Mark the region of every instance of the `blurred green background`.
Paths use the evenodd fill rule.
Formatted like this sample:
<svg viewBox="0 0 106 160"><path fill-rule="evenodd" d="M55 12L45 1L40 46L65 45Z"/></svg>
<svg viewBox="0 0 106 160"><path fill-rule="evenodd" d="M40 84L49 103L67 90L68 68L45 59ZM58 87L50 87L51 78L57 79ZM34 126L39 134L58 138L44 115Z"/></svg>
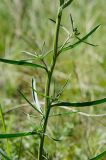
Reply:
<svg viewBox="0 0 106 160"><path fill-rule="evenodd" d="M84 43L69 52L62 53L58 60L54 74L54 78L57 92L71 73L69 82L61 98L68 101L82 101L93 100L106 97L106 50L106 0L97 1L99 0L77 0L69 7L64 11L63 15L62 24L67 27L70 32L72 32L71 24L69 16L71 12L74 22L74 23L80 33L80 37L84 35L97 25L101 23L101 26L87 41L98 45L96 48L85 44ZM57 0L52 1L48 0L0 0L0 57L17 60L32 58L21 51L40 52L45 41L44 53L53 48L52 46L55 24L50 21L49 18L55 19L57 10L59 4ZM50 118L48 129L48 133L55 138L62 138L62 142L55 142L46 138L45 147L49 153L51 160L87 160L105 150L106 150L106 116L86 116L79 113L74 113L63 116ZM39 126L39 119L35 118L36 114L32 109L19 94L17 89L19 89L25 93L32 102L31 89L31 79L34 75L36 77L38 90L44 93L45 74L42 71L21 67L4 64L0 63L0 104L1 102L6 124L7 132L15 133L17 131L30 131ZM10 152L12 159L17 159L20 152L20 159L25 160L36 160L39 140L38 137L28 138L9 140ZM106 113L106 104L84 109L79 109L78 111L86 113L90 115L98 115ZM60 34L60 45L64 40L66 35L61 29ZM68 110L53 109L53 113L72 112ZM0 147L6 150L6 141L0 139ZM2 126L0 121L0 126L1 133L3 133ZM47 60L49 64L51 56L49 56ZM42 97L40 97L41 102L43 103ZM19 150L21 144L21 153Z"/></svg>

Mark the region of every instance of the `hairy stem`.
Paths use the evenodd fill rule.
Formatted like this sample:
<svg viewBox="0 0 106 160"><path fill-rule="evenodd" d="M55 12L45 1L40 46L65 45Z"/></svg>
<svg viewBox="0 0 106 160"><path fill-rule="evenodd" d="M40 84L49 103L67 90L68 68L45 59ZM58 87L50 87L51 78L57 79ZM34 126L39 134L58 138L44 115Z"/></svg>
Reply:
<svg viewBox="0 0 106 160"><path fill-rule="evenodd" d="M45 90L45 105L46 111L43 127L43 133L40 140L39 154L39 158L37 159L42 160L43 160L44 143L46 128L47 128L48 118L50 113L51 107L49 96L50 96L50 87L53 73L57 58L58 52L58 44L59 34L60 24L62 15L62 11L61 14L59 10L56 22L56 26L54 38L53 51L53 59L51 64L50 69L48 72L47 80Z"/></svg>

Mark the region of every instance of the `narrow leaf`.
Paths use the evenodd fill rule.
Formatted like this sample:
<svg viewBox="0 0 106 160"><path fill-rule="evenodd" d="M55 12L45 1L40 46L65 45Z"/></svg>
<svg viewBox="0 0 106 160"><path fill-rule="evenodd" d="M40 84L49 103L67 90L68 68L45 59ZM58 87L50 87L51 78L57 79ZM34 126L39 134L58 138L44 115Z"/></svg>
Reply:
<svg viewBox="0 0 106 160"><path fill-rule="evenodd" d="M22 53L24 53L28 55L35 57L33 58L37 58L39 57L35 54L27 51L22 51Z"/></svg>
<svg viewBox="0 0 106 160"><path fill-rule="evenodd" d="M46 136L50 139L54 141L62 141L59 139L57 139L50 136L46 134L44 135Z"/></svg>
<svg viewBox="0 0 106 160"><path fill-rule="evenodd" d="M89 33L82 38L81 38L75 43L71 45L67 45L69 46L63 48L60 52L66 51L71 49L75 47L81 43L83 42L95 32L100 26L101 25L97 25L96 27L92 29Z"/></svg>
<svg viewBox="0 0 106 160"><path fill-rule="evenodd" d="M45 67L41 65L33 63L27 62L24 60L17 61L13 60L4 59L0 58L0 62L11 64L16 65L21 65L31 67L36 67L40 68L45 69Z"/></svg>
<svg viewBox="0 0 106 160"><path fill-rule="evenodd" d="M68 0L62 5L62 9L63 9L69 6L73 1L74 0Z"/></svg>
<svg viewBox="0 0 106 160"><path fill-rule="evenodd" d="M96 101L92 101L88 102L90 101L84 102L73 103L67 102L61 102L53 104L52 107L57 106L61 106L74 107L84 107L89 106L98 105L106 102L106 98L102 98L104 99L94 100Z"/></svg>
<svg viewBox="0 0 106 160"><path fill-rule="evenodd" d="M35 131L31 132L23 132L11 134L0 134L0 139L14 138L22 137L34 135L39 135L41 134Z"/></svg>
<svg viewBox="0 0 106 160"><path fill-rule="evenodd" d="M22 96L29 104L32 108L33 108L38 112L41 114L43 113L41 112L29 101L23 93L19 90L18 91Z"/></svg>
<svg viewBox="0 0 106 160"><path fill-rule="evenodd" d="M69 81L69 77L65 82L61 89L59 91L57 95L57 98L59 98L62 94L66 87Z"/></svg>
<svg viewBox="0 0 106 160"><path fill-rule="evenodd" d="M1 148L0 149L0 154L7 160L11 160Z"/></svg>
<svg viewBox="0 0 106 160"><path fill-rule="evenodd" d="M32 78L32 90L33 100L36 106L37 110L39 110L39 112L42 112L41 107L41 106L38 99L37 92L35 92L36 88L36 82L34 78Z"/></svg>
<svg viewBox="0 0 106 160"><path fill-rule="evenodd" d="M51 18L49 18L50 21L56 24L56 21ZM62 26L61 23L60 26Z"/></svg>
<svg viewBox="0 0 106 160"><path fill-rule="evenodd" d="M89 45L90 45L94 47L99 46L95 44L94 44L84 41L82 42ZM82 40L77 36L75 37L79 40Z"/></svg>
<svg viewBox="0 0 106 160"><path fill-rule="evenodd" d="M95 157L90 159L91 160L101 160L101 158L106 158L106 151L103 152Z"/></svg>

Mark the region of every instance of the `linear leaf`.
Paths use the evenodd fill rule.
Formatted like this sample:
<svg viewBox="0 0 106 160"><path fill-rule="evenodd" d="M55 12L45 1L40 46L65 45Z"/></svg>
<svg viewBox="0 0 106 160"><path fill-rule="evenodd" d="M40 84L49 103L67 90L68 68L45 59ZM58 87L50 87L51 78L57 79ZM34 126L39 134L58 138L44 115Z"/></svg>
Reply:
<svg viewBox="0 0 106 160"><path fill-rule="evenodd" d="M50 136L46 134L44 135L46 136L50 139L54 141L62 141L59 139L57 139Z"/></svg>
<svg viewBox="0 0 106 160"><path fill-rule="evenodd" d="M1 148L0 149L0 154L7 160L11 160Z"/></svg>
<svg viewBox="0 0 106 160"><path fill-rule="evenodd" d="M106 151L103 152L95 157L90 159L91 160L101 160L101 158L106 158Z"/></svg>
<svg viewBox="0 0 106 160"><path fill-rule="evenodd" d="M45 67L41 65L29 62L24 61L26 60L15 61L17 60L12 60L4 59L0 58L0 62L11 64L16 65L20 65L32 67L38 67L44 69L45 69Z"/></svg>
<svg viewBox="0 0 106 160"><path fill-rule="evenodd" d="M35 58L37 58L39 57L35 54L27 51L23 51L21 52L31 56Z"/></svg>
<svg viewBox="0 0 106 160"><path fill-rule="evenodd" d="M63 48L60 52L66 51L71 49L75 47L81 43L83 42L95 32L100 26L101 25L97 25L96 27L92 29L89 33L82 38L81 38L75 43L71 45L67 45L69 46Z"/></svg>
<svg viewBox="0 0 106 160"><path fill-rule="evenodd" d="M29 105L41 114L43 113L41 112L29 101L23 93L19 90L18 91L22 96L29 104Z"/></svg>
<svg viewBox="0 0 106 160"><path fill-rule="evenodd" d="M36 106L37 110L39 110L39 112L42 112L41 107L41 106L38 99L37 92L35 92L36 88L36 83L35 78L32 78L32 90L33 100Z"/></svg>
<svg viewBox="0 0 106 160"><path fill-rule="evenodd" d="M50 18L49 19L50 21L56 24L56 21L54 19ZM62 27L61 23L60 26Z"/></svg>
<svg viewBox="0 0 106 160"><path fill-rule="evenodd" d="M62 94L66 87L69 81L69 77L65 82L64 84L57 94L56 98L59 98Z"/></svg>
<svg viewBox="0 0 106 160"><path fill-rule="evenodd" d="M33 132L23 132L11 134L0 134L0 139L14 138L22 137L34 135L39 135L41 134L35 131L31 131Z"/></svg>
<svg viewBox="0 0 106 160"><path fill-rule="evenodd" d="M74 107L84 107L89 106L98 105L106 102L106 98L102 98L104 99L101 99L93 101L81 102L75 103L65 102L61 102L53 104L52 103L52 107L57 106L61 106Z"/></svg>
<svg viewBox="0 0 106 160"><path fill-rule="evenodd" d="M94 44L84 41L82 42L89 45L90 45L94 47L97 47L99 45ZM79 40L82 40L77 36L75 37Z"/></svg>
<svg viewBox="0 0 106 160"><path fill-rule="evenodd" d="M63 9L69 6L73 1L74 0L68 0L64 3L63 3L61 7L63 8L61 9Z"/></svg>

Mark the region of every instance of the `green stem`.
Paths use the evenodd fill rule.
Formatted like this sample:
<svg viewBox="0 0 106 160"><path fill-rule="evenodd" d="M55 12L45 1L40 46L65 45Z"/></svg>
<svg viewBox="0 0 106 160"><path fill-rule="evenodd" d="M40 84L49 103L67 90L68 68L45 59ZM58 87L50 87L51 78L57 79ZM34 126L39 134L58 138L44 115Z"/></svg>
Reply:
<svg viewBox="0 0 106 160"><path fill-rule="evenodd" d="M53 59L51 64L50 71L48 71L47 82L46 81L45 96L45 105L46 111L43 127L43 133L40 140L39 154L39 158L37 159L42 160L43 160L43 152L44 144L45 134L47 126L49 116L51 108L50 99L48 98L50 95L50 89L52 77L53 73L57 58L58 52L58 46L59 32L61 19L62 15L62 10L60 13L60 10L59 10L56 22L56 28L54 38L53 53Z"/></svg>

